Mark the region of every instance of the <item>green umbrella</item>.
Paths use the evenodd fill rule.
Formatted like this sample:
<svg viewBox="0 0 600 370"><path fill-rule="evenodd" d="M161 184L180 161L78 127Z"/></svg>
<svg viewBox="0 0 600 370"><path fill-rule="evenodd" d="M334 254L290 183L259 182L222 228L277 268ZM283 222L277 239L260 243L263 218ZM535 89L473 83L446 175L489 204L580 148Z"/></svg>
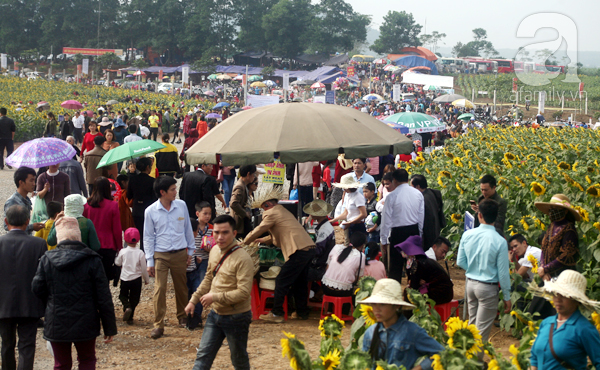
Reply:
<svg viewBox="0 0 600 370"><path fill-rule="evenodd" d="M385 117L386 122L392 122L401 124L409 128L409 133L420 133L441 131L445 129L445 124L434 117L421 113L403 112L401 113L397 113L386 118Z"/></svg>
<svg viewBox="0 0 600 370"><path fill-rule="evenodd" d="M207 79L212 80L218 79L217 78L218 75L217 74L212 74L208 76Z"/></svg>
<svg viewBox="0 0 600 370"><path fill-rule="evenodd" d="M248 81L251 82L258 81L262 79L262 77L257 75L252 75L248 77Z"/></svg>
<svg viewBox="0 0 600 370"><path fill-rule="evenodd" d="M154 152L164 148L167 146L152 140L138 140L138 141L126 143L117 147L107 152L102 158L96 167L98 168L106 166L126 160L141 156L142 155Z"/></svg>
<svg viewBox="0 0 600 370"><path fill-rule="evenodd" d="M468 121L466 120L470 120L470 118L474 117L474 115L470 113L465 113L461 115L458 118L458 119Z"/></svg>

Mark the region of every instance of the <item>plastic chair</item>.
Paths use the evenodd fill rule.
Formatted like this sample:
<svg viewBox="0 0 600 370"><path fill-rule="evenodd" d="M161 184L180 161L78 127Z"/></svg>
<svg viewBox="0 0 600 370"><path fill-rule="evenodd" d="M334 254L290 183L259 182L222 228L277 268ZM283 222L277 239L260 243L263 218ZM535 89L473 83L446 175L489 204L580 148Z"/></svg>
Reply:
<svg viewBox="0 0 600 370"><path fill-rule="evenodd" d="M350 313L354 312L353 301L353 296L345 297L335 297L331 296L323 295L323 298L321 310L321 319L322 319L329 315L324 314L324 311L327 312L330 303L334 305L333 313L339 318L344 321L354 321L354 317L350 315L342 315L342 309L344 304L350 304Z"/></svg>
<svg viewBox="0 0 600 370"><path fill-rule="evenodd" d="M265 308L267 299L274 298L274 291L268 290L262 290L260 294L260 304L258 312L259 312L259 316L263 314L268 314L271 310ZM287 295L284 299L283 309L284 311L284 320L286 320L287 322L288 316L288 306Z"/></svg>
<svg viewBox="0 0 600 370"><path fill-rule="evenodd" d="M452 312L452 308L456 308L455 314L454 316L458 317L458 308L459 304L458 300L452 300L452 301L444 304L440 304L433 307L437 311L441 318L441 320L444 326L444 329L446 329L446 322L451 316Z"/></svg>
<svg viewBox="0 0 600 370"><path fill-rule="evenodd" d="M257 280L255 279L254 278L251 293L251 308L252 312L253 320L258 320L260 315L260 297Z"/></svg>

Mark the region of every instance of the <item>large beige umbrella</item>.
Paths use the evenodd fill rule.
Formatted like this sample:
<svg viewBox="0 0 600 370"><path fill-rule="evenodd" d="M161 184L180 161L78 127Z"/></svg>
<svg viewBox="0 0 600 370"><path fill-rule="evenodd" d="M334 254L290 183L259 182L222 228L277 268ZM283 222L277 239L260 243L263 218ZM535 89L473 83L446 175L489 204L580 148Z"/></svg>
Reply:
<svg viewBox="0 0 600 370"><path fill-rule="evenodd" d="M452 102L451 105L454 105L455 107L470 108L474 108L474 104L470 101L466 99L459 99Z"/></svg>
<svg viewBox="0 0 600 370"><path fill-rule="evenodd" d="M233 78L228 75L224 74L221 74L216 77L219 80L230 80Z"/></svg>
<svg viewBox="0 0 600 370"><path fill-rule="evenodd" d="M260 81L255 81L257 82L253 82L250 86L252 87L265 88L268 86L266 84Z"/></svg>
<svg viewBox="0 0 600 370"><path fill-rule="evenodd" d="M220 153L223 166L271 163L278 152L282 163L297 163L335 159L342 150L348 158L360 158L393 154L410 153L412 149L412 141L388 126L382 125L380 121L355 109L329 104L295 103L286 103L251 109L232 116L218 125L186 151L187 164L216 163L216 155Z"/></svg>

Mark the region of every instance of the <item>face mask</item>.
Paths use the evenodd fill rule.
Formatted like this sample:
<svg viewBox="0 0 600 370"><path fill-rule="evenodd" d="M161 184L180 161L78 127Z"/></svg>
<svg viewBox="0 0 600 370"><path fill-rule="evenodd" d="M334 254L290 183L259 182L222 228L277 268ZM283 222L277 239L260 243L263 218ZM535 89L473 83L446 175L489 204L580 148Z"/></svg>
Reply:
<svg viewBox="0 0 600 370"><path fill-rule="evenodd" d="M567 212L565 209L557 208L550 208L549 213L549 217L551 222L556 222L561 220L565 217Z"/></svg>

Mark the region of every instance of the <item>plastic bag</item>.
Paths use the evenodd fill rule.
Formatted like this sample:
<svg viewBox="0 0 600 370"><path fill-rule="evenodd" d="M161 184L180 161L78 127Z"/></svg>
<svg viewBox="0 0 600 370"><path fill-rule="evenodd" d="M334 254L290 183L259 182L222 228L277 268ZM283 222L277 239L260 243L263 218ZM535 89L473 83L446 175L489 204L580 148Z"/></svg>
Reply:
<svg viewBox="0 0 600 370"><path fill-rule="evenodd" d="M290 200L298 200L298 189L293 189L290 194L289 199Z"/></svg>
<svg viewBox="0 0 600 370"><path fill-rule="evenodd" d="M43 198L40 198L36 196L33 200L33 212L31 220L31 223L42 223L47 221L48 219L46 204Z"/></svg>

